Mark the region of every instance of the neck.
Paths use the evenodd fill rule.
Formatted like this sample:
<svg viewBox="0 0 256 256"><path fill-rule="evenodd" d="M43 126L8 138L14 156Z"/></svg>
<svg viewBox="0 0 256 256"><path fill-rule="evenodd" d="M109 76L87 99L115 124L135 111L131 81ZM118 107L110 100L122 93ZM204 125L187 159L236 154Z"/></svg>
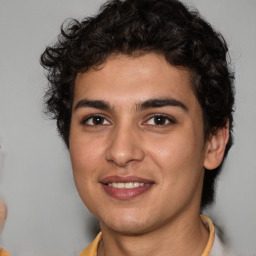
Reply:
<svg viewBox="0 0 256 256"><path fill-rule="evenodd" d="M180 215L178 220L172 221L164 225L160 228L141 234L132 235L130 234L121 234L109 229L101 223L103 238L98 250L98 256L146 256L156 255L161 256L173 255L178 256L182 256L186 255L195 256L201 255L207 243L209 235L207 230L198 214L194 218L184 219Z"/></svg>

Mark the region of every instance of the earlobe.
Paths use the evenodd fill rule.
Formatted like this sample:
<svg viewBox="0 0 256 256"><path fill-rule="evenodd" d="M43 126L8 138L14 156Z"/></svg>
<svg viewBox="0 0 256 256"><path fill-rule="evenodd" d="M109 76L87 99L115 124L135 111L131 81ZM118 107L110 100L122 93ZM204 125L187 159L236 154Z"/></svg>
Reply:
<svg viewBox="0 0 256 256"><path fill-rule="evenodd" d="M222 162L225 151L226 145L229 139L229 122L227 122L225 126L219 129L216 133L212 134L210 138L208 140L206 147L206 153L204 161L204 167L209 170L211 170L217 168L221 163Z"/></svg>

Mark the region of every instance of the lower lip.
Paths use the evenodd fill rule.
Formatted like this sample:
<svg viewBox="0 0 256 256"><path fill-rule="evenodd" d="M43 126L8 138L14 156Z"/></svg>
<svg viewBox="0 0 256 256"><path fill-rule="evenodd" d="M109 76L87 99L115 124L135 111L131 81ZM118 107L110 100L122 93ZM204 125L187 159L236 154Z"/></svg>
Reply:
<svg viewBox="0 0 256 256"><path fill-rule="evenodd" d="M101 184L103 187L106 193L112 197L119 199L123 199L124 200L133 198L138 196L142 194L151 189L151 188L153 184L148 185L146 186L142 186L134 188L128 189L121 189L112 187L105 184Z"/></svg>

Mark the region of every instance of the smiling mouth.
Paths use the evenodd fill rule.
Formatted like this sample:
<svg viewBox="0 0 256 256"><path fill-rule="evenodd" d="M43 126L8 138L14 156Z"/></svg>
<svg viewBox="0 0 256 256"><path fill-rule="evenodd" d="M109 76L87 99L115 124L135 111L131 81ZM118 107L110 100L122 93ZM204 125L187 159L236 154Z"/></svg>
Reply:
<svg viewBox="0 0 256 256"><path fill-rule="evenodd" d="M142 178L134 176L125 177L119 176L111 176L103 179L100 183L102 186L107 195L117 199L126 200L134 198L148 191L152 188L155 183L152 181Z"/></svg>
<svg viewBox="0 0 256 256"><path fill-rule="evenodd" d="M150 186L150 184L148 184L137 182L133 182L119 183L111 182L113 183L109 183L105 184L107 185L114 188L123 189L129 189L141 187L148 186Z"/></svg>

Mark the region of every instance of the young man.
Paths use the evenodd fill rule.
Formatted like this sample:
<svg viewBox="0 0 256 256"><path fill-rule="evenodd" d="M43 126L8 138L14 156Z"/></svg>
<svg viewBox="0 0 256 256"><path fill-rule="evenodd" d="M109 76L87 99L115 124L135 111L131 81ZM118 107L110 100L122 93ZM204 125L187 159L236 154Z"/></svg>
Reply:
<svg viewBox="0 0 256 256"><path fill-rule="evenodd" d="M102 231L90 246L83 251L80 256L164 255L216 256L227 255L215 233L213 224L209 218L200 214L201 209L213 202L215 180L221 169L222 162L232 144L233 76L228 67L227 60L227 47L223 38L195 11L191 11L177 0L112 0L102 7L100 13L81 22L72 20L62 31L58 41L54 46L47 48L41 57L42 64L48 71L49 89L46 95L46 104L49 112L57 121L58 129L70 152L75 182L79 193L84 203L99 221Z"/></svg>

